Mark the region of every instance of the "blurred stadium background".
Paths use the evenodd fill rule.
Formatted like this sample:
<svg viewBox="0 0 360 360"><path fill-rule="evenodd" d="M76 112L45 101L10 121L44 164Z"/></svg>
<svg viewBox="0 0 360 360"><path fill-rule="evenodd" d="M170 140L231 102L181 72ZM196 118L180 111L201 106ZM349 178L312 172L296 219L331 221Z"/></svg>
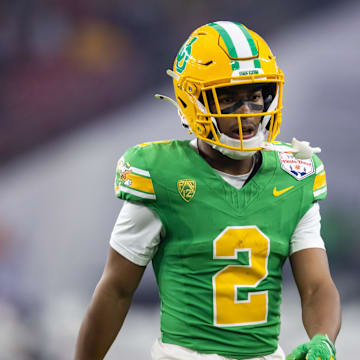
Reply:
<svg viewBox="0 0 360 360"><path fill-rule="evenodd" d="M122 203L112 195L115 163L127 147L145 141L188 137L178 121L175 109L153 98L155 92L172 94L171 82L165 75L183 41L194 28L211 21L228 19L239 21L263 35L270 45L286 75L284 120L280 139L287 141L295 136L323 149L321 157L326 166L329 190L328 199L322 203L323 228L333 275L343 300L343 329L338 339L338 360L354 359L358 345L360 313L359 242L355 224L359 222L360 198L357 184L360 176L358 154L359 118L360 3L354 0L259 1L214 1L116 0L1 0L0 8L0 360L64 360L72 357L78 329L94 288L101 275L108 249L109 236ZM150 359L150 346L159 332L158 300L150 265L138 290L122 332L106 359ZM281 342L286 352L307 338L302 328L299 301L287 264L284 270L284 293Z"/></svg>

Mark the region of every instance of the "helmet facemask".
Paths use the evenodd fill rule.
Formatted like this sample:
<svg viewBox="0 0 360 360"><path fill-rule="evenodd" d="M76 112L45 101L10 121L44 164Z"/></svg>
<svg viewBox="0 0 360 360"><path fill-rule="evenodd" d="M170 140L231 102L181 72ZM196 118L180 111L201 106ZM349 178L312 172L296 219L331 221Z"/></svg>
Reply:
<svg viewBox="0 0 360 360"><path fill-rule="evenodd" d="M248 82L240 85L234 82L225 86L211 86L202 90L197 100L193 95L192 101L196 107L196 127L192 129L198 138L208 143L215 149L227 156L234 159L241 159L250 157L257 151L262 149L266 141L270 141L275 138L278 132L279 124L277 117L279 114L278 104L279 94L279 86L274 82L258 82ZM229 90L235 92L239 87L246 89L251 93L261 90L263 102L259 104L248 99L240 99L232 102L230 106L220 108L219 98L225 92ZM227 135L221 132L219 126L218 119L236 118L238 123L238 133L233 137ZM248 139L246 132L249 127L249 122L244 119L250 117L261 117L256 133ZM240 107L245 104L251 112L243 114L239 112Z"/></svg>

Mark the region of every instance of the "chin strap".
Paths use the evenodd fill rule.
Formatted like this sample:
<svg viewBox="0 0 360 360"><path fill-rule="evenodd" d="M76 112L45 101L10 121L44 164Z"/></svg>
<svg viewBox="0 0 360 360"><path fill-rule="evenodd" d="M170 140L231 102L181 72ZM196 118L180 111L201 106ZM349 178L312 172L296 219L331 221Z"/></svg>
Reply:
<svg viewBox="0 0 360 360"><path fill-rule="evenodd" d="M309 142L305 141L300 141L295 138L292 139L291 147L274 143L265 143L263 147L264 151L290 152L298 159L307 159L311 158L313 154L320 153L321 151L322 150L318 147L311 147Z"/></svg>
<svg viewBox="0 0 360 360"><path fill-rule="evenodd" d="M176 101L169 97L164 95L159 94L155 94L154 97L161 100L164 100L170 103L176 107L177 109L178 114L181 120L183 126L188 129L189 129L190 134L192 132L187 121L185 116L180 107L176 102Z"/></svg>
<svg viewBox="0 0 360 360"><path fill-rule="evenodd" d="M169 97L164 95L159 94L155 94L154 97L159 99L161 100L165 100L169 102L173 105L179 110L177 111L181 111L181 110L179 106L176 102L176 101Z"/></svg>

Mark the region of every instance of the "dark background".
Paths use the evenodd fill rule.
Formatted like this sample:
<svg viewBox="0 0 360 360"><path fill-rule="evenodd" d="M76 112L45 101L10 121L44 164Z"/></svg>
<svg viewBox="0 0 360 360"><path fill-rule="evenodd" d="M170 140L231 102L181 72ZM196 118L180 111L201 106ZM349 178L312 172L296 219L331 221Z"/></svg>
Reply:
<svg viewBox="0 0 360 360"><path fill-rule="evenodd" d="M1 0L0 7L0 327L1 360L70 359L78 328L105 262L110 233L122 203L113 196L113 179L116 162L127 147L147 141L187 137L172 107L152 98L154 93L172 94L171 82L164 72L172 64L178 50L191 32L198 26L217 20L237 20L262 35L268 42L285 74L284 116L280 140L290 141L293 136L322 148L321 158L327 171L329 196L322 204L322 232L327 248L332 274L341 293L344 307L344 326L338 342L339 360L352 356L358 334L360 291L359 280L359 244L356 226L360 214L358 142L359 130L358 102L360 46L360 8L357 1L236 1L224 0L220 2L202 0L177 2L170 1L72 0ZM126 322L125 328L107 358L149 359L149 349L158 331L158 299L150 265L134 298L135 305ZM286 350L306 339L299 312L299 302L287 264L284 271L285 289L281 342Z"/></svg>

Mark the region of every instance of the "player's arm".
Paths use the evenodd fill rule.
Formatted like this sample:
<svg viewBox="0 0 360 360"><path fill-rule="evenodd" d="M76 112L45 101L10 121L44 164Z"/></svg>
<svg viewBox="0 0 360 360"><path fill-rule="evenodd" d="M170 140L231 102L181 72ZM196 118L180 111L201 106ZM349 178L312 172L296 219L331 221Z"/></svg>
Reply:
<svg viewBox="0 0 360 360"><path fill-rule="evenodd" d="M330 274L327 256L325 249L315 248L309 248L293 253L290 258L292 269L301 299L302 313L303 324L310 339L314 339L308 343L300 346L298 350L293 352L287 359L304 359L307 354L309 360L316 359L326 360L335 359L335 349L333 345L340 329L341 319L340 299L339 294ZM318 334L327 335L330 341L327 341L326 337L318 336ZM316 352L324 353L322 355L315 357ZM310 347L317 348L310 352ZM310 356L313 352L315 356Z"/></svg>
<svg viewBox="0 0 360 360"><path fill-rule="evenodd" d="M95 290L90 304L80 329L76 347L75 360L93 360L103 359L108 350L116 337L122 325L131 303L132 297L142 277L145 267L134 264L128 260L111 248L103 274Z"/></svg>

